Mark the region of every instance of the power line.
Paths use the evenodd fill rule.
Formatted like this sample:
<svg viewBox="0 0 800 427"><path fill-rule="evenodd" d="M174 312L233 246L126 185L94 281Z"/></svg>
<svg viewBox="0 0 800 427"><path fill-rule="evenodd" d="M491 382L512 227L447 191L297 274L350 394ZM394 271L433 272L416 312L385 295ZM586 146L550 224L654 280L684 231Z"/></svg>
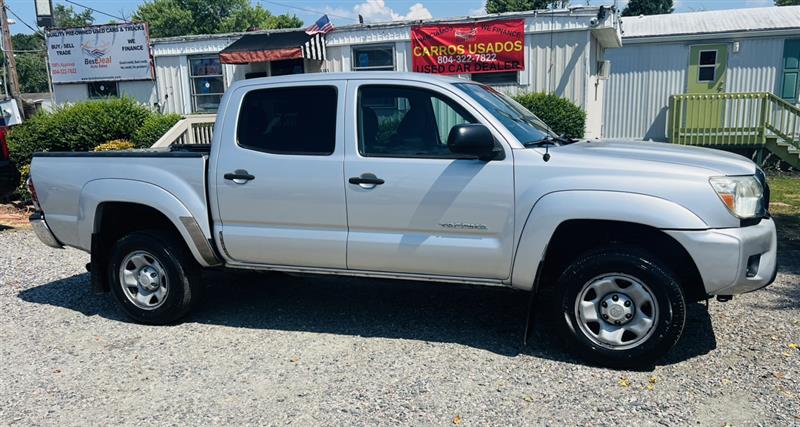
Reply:
<svg viewBox="0 0 800 427"><path fill-rule="evenodd" d="M42 35L43 35L41 31L38 29L30 25L17 14L7 5L5 5L5 9L9 12L20 22L30 29L35 33Z"/></svg>
<svg viewBox="0 0 800 427"><path fill-rule="evenodd" d="M350 20L356 22L357 19L350 17L335 14L318 10L311 9L292 5L273 1L269 0L261 0L261 2L298 10L314 13L321 14L326 14L333 17Z"/></svg>
<svg viewBox="0 0 800 427"><path fill-rule="evenodd" d="M63 1L83 8L91 11L97 13L113 18L118 19L124 22L129 22L129 20L122 17L111 14L83 5L72 0L63 0Z"/></svg>

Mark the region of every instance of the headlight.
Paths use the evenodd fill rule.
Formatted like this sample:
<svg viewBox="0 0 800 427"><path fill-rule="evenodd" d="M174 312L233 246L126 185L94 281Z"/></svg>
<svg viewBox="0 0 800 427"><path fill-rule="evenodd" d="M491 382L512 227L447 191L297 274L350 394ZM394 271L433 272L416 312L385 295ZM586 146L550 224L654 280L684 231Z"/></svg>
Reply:
<svg viewBox="0 0 800 427"><path fill-rule="evenodd" d="M751 218L763 213L764 209L763 202L763 189L759 181L753 176L722 176L710 178L710 183L719 196L722 201L732 213L739 218Z"/></svg>

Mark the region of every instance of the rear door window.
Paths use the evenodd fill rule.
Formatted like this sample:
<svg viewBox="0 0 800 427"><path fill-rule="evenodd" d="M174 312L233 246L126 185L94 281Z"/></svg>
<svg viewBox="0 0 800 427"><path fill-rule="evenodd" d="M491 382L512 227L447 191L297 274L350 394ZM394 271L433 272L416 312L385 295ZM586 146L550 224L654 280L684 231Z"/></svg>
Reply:
<svg viewBox="0 0 800 427"><path fill-rule="evenodd" d="M268 153L290 155L331 155L335 149L337 106L337 89L331 86L307 86L282 88L253 90L245 95L239 116L237 130L238 145L244 148Z"/></svg>

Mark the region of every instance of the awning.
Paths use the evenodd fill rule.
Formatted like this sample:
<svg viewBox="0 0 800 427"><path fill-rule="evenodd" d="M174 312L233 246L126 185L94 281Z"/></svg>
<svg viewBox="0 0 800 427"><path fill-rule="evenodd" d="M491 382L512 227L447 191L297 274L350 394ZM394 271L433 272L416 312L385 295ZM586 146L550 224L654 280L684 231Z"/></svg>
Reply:
<svg viewBox="0 0 800 427"><path fill-rule="evenodd" d="M325 42L323 33L311 36L301 31L278 32L254 34L246 34L220 52L220 59L222 63L231 64L244 64L288 59L303 58L321 60L325 60Z"/></svg>

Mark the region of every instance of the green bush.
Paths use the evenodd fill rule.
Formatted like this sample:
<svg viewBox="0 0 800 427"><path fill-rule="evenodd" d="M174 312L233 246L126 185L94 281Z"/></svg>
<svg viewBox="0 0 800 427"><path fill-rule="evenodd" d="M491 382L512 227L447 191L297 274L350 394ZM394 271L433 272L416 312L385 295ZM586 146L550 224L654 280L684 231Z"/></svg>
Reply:
<svg viewBox="0 0 800 427"><path fill-rule="evenodd" d="M177 114L165 115L154 112L131 98L109 98L59 106L53 112L40 112L10 130L8 140L11 157L23 173L22 182L16 195L26 201L29 197L24 184L33 153L51 151L90 151L113 142L112 149L144 148L151 145L176 122L181 118ZM121 139L127 144L120 144Z"/></svg>
<svg viewBox="0 0 800 427"><path fill-rule="evenodd" d="M164 115L158 114L153 114L146 118L143 124L133 133L131 141L137 148L149 148L169 130L173 126L182 118L177 114L168 114Z"/></svg>
<svg viewBox="0 0 800 427"><path fill-rule="evenodd" d="M525 93L513 98L532 112L549 126L553 131L559 135L566 135L575 138L579 138L583 137L585 128L586 114L581 108L564 98L559 97L555 94L537 93Z"/></svg>
<svg viewBox="0 0 800 427"><path fill-rule="evenodd" d="M142 126L146 118L154 114L146 107L129 98L113 98L109 99L83 102L58 107L51 113L42 112L30 118L10 131L8 141L12 159L20 166L29 164L33 153L41 151L91 151L97 146L111 140L122 139L130 139L134 132Z"/></svg>

